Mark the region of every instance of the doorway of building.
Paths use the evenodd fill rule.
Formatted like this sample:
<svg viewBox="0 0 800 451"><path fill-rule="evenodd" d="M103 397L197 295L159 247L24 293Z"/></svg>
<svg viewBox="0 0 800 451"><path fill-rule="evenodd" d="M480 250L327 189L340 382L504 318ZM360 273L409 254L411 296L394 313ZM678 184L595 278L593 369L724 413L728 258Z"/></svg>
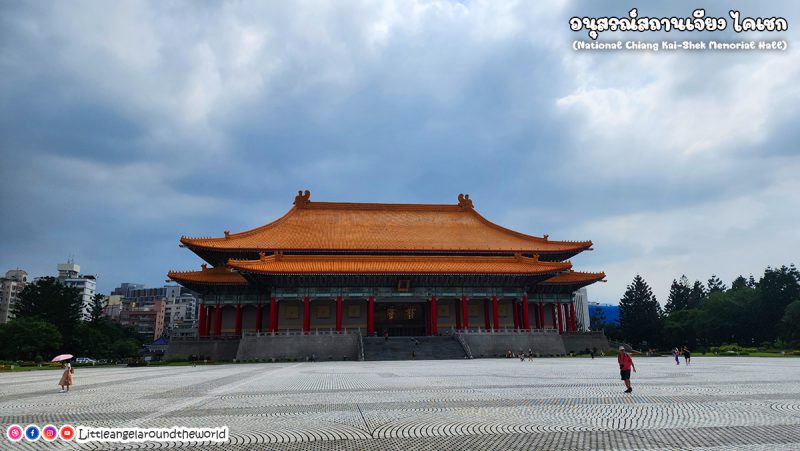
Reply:
<svg viewBox="0 0 800 451"><path fill-rule="evenodd" d="M426 321L424 304L420 303L397 303L385 304L381 303L376 305L375 312L375 330L380 336L387 332L391 336L423 336L426 334L425 319Z"/></svg>

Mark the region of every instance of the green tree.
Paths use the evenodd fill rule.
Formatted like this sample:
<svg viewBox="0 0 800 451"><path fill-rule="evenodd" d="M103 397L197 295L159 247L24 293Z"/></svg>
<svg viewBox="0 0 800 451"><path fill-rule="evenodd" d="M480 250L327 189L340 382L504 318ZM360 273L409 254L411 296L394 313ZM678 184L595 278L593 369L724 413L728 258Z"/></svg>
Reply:
<svg viewBox="0 0 800 451"><path fill-rule="evenodd" d="M659 343L660 339L662 310L650 287L640 275L636 275L624 294L620 301L620 324L624 337L636 346L646 341L649 347Z"/></svg>
<svg viewBox="0 0 800 451"><path fill-rule="evenodd" d="M699 308L705 299L707 294L704 285L699 281L695 281L690 292L689 296L689 300L687 308Z"/></svg>
<svg viewBox="0 0 800 451"><path fill-rule="evenodd" d="M73 338L75 329L81 317L82 300L79 291L75 288L65 286L54 277L45 277L25 286L20 293L13 312L16 318L38 318L55 326L62 336L63 344L69 344Z"/></svg>
<svg viewBox="0 0 800 451"><path fill-rule="evenodd" d="M746 279L741 275L740 275L733 281L731 286L731 290L741 290L746 289L753 288L755 287L750 287L748 283L748 280Z"/></svg>
<svg viewBox="0 0 800 451"><path fill-rule="evenodd" d="M606 318L602 308L598 307L594 307L591 314L590 321L590 326L591 330L601 330L606 323Z"/></svg>
<svg viewBox="0 0 800 451"><path fill-rule="evenodd" d="M93 296L92 301L90 313L91 322L94 323L98 321L103 317L104 309L106 305L105 296L102 294L98 293Z"/></svg>
<svg viewBox="0 0 800 451"><path fill-rule="evenodd" d="M775 269L768 267L765 271L764 276L758 281L759 303L759 315L761 319L761 338L769 340L774 339L781 319L784 315L788 305L800 298L800 274L793 265L789 267L785 266Z"/></svg>
<svg viewBox="0 0 800 451"><path fill-rule="evenodd" d="M792 340L800 339L800 300L791 303L786 307L784 315L781 320L781 324L787 339Z"/></svg>
<svg viewBox="0 0 800 451"><path fill-rule="evenodd" d="M683 309L672 312L664 321L664 330L665 344L669 347L679 347L686 345L692 349L697 345L700 332L700 318L703 311L696 309Z"/></svg>
<svg viewBox="0 0 800 451"><path fill-rule="evenodd" d="M690 301L690 297L692 289L689 285L689 281L685 275L682 275L680 280L673 279L665 309L665 313L668 315L676 311L688 308Z"/></svg>
<svg viewBox="0 0 800 451"><path fill-rule="evenodd" d="M726 291L727 289L726 285L715 275L712 275L708 282L708 293L709 295L713 293Z"/></svg>
<svg viewBox="0 0 800 451"><path fill-rule="evenodd" d="M46 360L56 355L62 343L62 337L58 330L51 323L36 318L21 317L0 326L0 355L7 360L33 360L38 356Z"/></svg>
<svg viewBox="0 0 800 451"><path fill-rule="evenodd" d="M120 359L135 357L139 355L139 346L136 340L132 339L121 339L114 342L111 347L112 351L113 358Z"/></svg>

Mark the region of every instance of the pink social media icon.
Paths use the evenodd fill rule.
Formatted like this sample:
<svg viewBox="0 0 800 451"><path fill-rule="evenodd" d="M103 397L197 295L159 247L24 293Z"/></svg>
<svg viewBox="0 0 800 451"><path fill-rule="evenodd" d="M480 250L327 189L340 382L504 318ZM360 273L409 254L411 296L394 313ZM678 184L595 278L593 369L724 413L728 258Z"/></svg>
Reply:
<svg viewBox="0 0 800 451"><path fill-rule="evenodd" d="M55 426L47 424L42 430L42 436L44 440L49 441L55 441L58 437L58 430Z"/></svg>
<svg viewBox="0 0 800 451"><path fill-rule="evenodd" d="M7 438L12 441L16 442L22 439L23 435L23 431L22 427L16 424L11 424L7 429Z"/></svg>

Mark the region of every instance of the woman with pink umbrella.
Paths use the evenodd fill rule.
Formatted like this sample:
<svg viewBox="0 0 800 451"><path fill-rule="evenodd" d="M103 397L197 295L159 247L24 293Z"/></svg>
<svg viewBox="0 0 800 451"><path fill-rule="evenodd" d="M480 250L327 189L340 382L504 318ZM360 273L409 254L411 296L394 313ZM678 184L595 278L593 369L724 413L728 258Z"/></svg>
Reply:
<svg viewBox="0 0 800 451"><path fill-rule="evenodd" d="M58 385L61 386L61 393L68 393L71 385L73 384L73 369L68 361L73 358L73 355L67 354L63 354L56 357L51 361L56 362L66 362L62 365L64 366L64 371Z"/></svg>

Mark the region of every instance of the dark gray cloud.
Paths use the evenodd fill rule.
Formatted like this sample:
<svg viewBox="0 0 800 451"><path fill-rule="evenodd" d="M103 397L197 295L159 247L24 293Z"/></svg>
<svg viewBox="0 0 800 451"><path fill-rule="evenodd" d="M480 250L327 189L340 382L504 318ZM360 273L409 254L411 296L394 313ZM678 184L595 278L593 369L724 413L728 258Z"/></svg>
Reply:
<svg viewBox="0 0 800 451"><path fill-rule="evenodd" d="M297 189L311 189L315 200L453 203L458 192L470 192L479 210L490 219L518 230L560 239L595 239L596 251L575 258L576 267L608 272L609 283L594 288L593 296L613 301L637 271L646 275L662 298L669 281L682 273L705 280L713 271L726 278L791 261L800 245L796 173L800 168L797 131L800 65L794 49L783 53L573 53L569 42L582 37L567 30L570 15L624 15L628 6L608 7L597 2L559 2L545 6L522 2L418 2L205 3L151 2L27 4L7 3L0 6L0 188L2 192L0 230L0 269L20 266L36 276L52 273L57 263L73 253L85 271L100 273L100 288L106 291L124 280L160 284L167 270L197 267L200 260L176 246L179 235L214 235L261 225L286 212ZM792 25L800 18L796 5L786 2L736 4L750 15L784 14ZM699 5L688 2L630 3L648 14L686 15ZM711 1L709 13L726 14L727 5ZM795 31L782 36L794 43Z"/></svg>

